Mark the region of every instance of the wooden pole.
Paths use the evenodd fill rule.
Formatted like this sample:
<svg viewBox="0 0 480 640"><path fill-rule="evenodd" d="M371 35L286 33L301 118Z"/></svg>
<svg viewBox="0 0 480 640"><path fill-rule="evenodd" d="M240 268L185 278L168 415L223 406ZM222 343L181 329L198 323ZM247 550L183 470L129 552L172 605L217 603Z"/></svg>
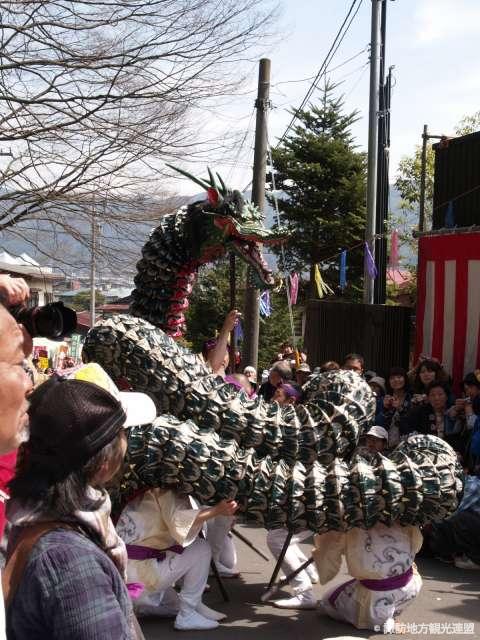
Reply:
<svg viewBox="0 0 480 640"><path fill-rule="evenodd" d="M256 120L255 144L252 189L252 201L263 213L264 209L267 153L267 129L266 114L269 106L270 73L271 63L269 59L260 59L257 100L255 104L257 112ZM258 365L259 317L259 290L250 284L250 279L247 275L247 283L244 310L244 330L243 363L257 369Z"/></svg>

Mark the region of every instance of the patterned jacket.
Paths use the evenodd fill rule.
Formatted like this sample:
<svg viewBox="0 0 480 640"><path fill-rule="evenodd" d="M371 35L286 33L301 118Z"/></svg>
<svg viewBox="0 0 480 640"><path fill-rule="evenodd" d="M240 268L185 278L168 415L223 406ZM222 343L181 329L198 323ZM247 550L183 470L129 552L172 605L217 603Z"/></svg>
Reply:
<svg viewBox="0 0 480 640"><path fill-rule="evenodd" d="M13 640L133 640L131 628L133 614L128 592L119 572L106 553L87 537L71 530L56 530L45 534L35 545L25 568L19 587L7 612L7 638Z"/></svg>

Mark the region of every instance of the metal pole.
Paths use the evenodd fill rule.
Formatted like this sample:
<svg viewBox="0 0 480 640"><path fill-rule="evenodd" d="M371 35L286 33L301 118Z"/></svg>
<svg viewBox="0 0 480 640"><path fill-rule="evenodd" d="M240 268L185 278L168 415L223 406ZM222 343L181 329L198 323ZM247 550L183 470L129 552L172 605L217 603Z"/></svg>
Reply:
<svg viewBox="0 0 480 640"><path fill-rule="evenodd" d="M367 215L365 239L373 254L375 250L374 244L377 189L377 166L378 132L379 90L380 30L381 0L372 0L371 29L370 76L369 121L368 150L367 179ZM373 304L374 288L374 280L369 274L365 263L364 276L364 303Z"/></svg>
<svg viewBox="0 0 480 640"><path fill-rule="evenodd" d="M95 326L95 317L96 315L95 311L96 305L95 293L96 283L95 284L96 276L96 218L95 203L93 203L91 233L91 253L90 276L90 313L91 327Z"/></svg>
<svg viewBox="0 0 480 640"><path fill-rule="evenodd" d="M377 191L375 231L376 237L374 244L375 250L375 262L377 269L377 277L374 282L374 304L386 304L386 279L387 259L386 220L388 213L388 193L389 185L388 166L386 141L387 137L387 116L389 107L387 92L388 88L385 79L386 28L387 8L387 0L382 0L381 14L380 43L379 86L379 119L377 165Z"/></svg>
<svg viewBox="0 0 480 640"><path fill-rule="evenodd" d="M422 141L421 175L420 178L420 198L419 221L419 231L422 232L425 230L425 202L426 180L427 147L429 137L428 132L428 127L425 123L423 130Z"/></svg>
<svg viewBox="0 0 480 640"><path fill-rule="evenodd" d="M266 115L269 105L269 94L271 61L267 59L261 59L259 65L258 90L256 104L256 124L252 192L252 201L263 213L265 198L266 165L267 155L267 130ZM251 279L247 277L247 284L244 309L244 331L243 364L253 366L257 369L258 363L259 315L259 291L249 283Z"/></svg>
<svg viewBox="0 0 480 640"><path fill-rule="evenodd" d="M237 530L233 526L230 531L230 533L235 536L255 552L266 561L269 562L270 558L259 549L247 538Z"/></svg>
<svg viewBox="0 0 480 640"><path fill-rule="evenodd" d="M280 554L278 558L273 572L268 585L267 590L272 588L276 580L281 568L283 561L292 539L293 535L293 531L288 531L287 537L286 537Z"/></svg>
<svg viewBox="0 0 480 640"><path fill-rule="evenodd" d="M231 251L229 258L229 267L230 289L230 310L236 309L236 267L235 254ZM236 353L235 334L235 329L232 329L230 336L229 359L229 369L230 373L235 373L236 369L235 357Z"/></svg>
<svg viewBox="0 0 480 640"><path fill-rule="evenodd" d="M295 570L289 574L278 583L273 585L264 593L261 597L262 602L266 602L267 600L271 599L274 594L279 590L291 582L291 580L304 570L310 565L314 562L314 558L312 557L307 560Z"/></svg>
<svg viewBox="0 0 480 640"><path fill-rule="evenodd" d="M210 564L211 571L216 580L221 594L225 603L231 601L225 588L217 567L212 557ZM202 530L201 532L200 530L199 537L205 540L205 536Z"/></svg>

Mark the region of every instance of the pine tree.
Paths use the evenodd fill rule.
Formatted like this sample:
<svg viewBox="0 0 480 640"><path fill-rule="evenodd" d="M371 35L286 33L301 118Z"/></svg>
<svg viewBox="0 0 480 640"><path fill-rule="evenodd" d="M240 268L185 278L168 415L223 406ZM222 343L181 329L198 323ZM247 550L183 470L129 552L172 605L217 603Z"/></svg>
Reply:
<svg viewBox="0 0 480 640"><path fill-rule="evenodd" d="M228 260L222 260L213 267L203 267L199 272L198 277L189 300L190 304L186 314L187 331L185 337L186 343L197 353L201 352L203 343L207 340L215 336L221 327L230 308L229 269ZM241 307L239 301L236 306Z"/></svg>
<svg viewBox="0 0 480 640"><path fill-rule="evenodd" d="M204 341L214 337L222 325L226 315L230 309L229 260L224 260L211 267L205 267L201 269L190 298L190 305L186 314L187 328L184 344L197 353L201 352ZM269 367L283 342L291 340L291 328L285 290L284 288L279 292L270 292L271 299L272 315L268 317L260 317L259 342L259 370ZM236 293L237 303L236 308L243 309L244 285L246 278L246 266L237 260L236 275L237 289ZM241 370L245 366L250 363L241 363Z"/></svg>
<svg viewBox="0 0 480 640"><path fill-rule="evenodd" d="M366 169L365 155L356 149L350 128L358 118L358 112L344 113L343 99L333 97L335 86L326 83L320 106L311 106L309 110L296 112L299 122L292 132L272 154L276 188L280 191L279 206L281 213L281 224L288 228L290 236L285 246L285 266L288 271L310 272L310 296L318 298L314 276L314 264L319 264L324 279L333 289L339 283L339 254L343 249L359 245L348 253L347 288L344 293L346 298L355 299L359 297L363 272L363 249L362 242L365 231Z"/></svg>

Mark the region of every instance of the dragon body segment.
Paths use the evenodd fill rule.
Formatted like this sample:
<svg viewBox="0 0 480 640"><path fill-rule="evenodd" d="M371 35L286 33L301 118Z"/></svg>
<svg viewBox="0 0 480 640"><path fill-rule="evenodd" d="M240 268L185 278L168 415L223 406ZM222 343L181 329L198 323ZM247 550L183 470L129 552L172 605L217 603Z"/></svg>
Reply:
<svg viewBox="0 0 480 640"><path fill-rule="evenodd" d="M304 388L305 403L296 407L267 403L260 398L252 400L218 376L213 375L201 357L193 354L148 322L131 316L118 316L100 322L88 335L84 348L87 359L99 362L114 379L127 378L134 389L149 392L155 400L160 415L153 424L129 430L127 463L119 498L122 504L142 490L155 487L173 487L193 495L202 503L236 497L247 520L271 528L286 526L294 530L305 528L320 532L399 521L404 524L419 524L443 518L454 510L462 487L462 474L455 454L448 444L432 436L414 436L397 448L389 458L357 449L359 437L367 428L374 414L375 399L367 383L354 372L336 371L313 375Z"/></svg>

